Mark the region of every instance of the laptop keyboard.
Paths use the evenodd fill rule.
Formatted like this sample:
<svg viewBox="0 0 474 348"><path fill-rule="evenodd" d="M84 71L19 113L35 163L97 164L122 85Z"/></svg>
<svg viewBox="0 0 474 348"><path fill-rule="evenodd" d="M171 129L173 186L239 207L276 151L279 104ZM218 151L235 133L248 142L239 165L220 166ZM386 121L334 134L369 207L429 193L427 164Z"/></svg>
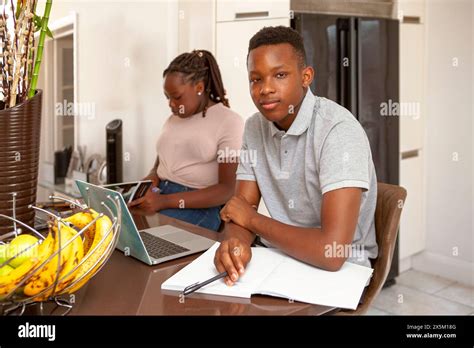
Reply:
<svg viewBox="0 0 474 348"><path fill-rule="evenodd" d="M172 255L178 254L183 252L190 251L188 249L146 232L140 232L141 237L148 252L150 256L157 259Z"/></svg>

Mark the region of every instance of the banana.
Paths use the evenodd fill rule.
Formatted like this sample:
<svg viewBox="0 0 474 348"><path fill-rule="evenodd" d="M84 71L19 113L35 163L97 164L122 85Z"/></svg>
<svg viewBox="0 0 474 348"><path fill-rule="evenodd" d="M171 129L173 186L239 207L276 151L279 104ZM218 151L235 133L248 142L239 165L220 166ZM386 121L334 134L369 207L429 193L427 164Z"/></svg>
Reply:
<svg viewBox="0 0 474 348"><path fill-rule="evenodd" d="M81 230L99 215L95 210L89 208L90 212L79 212L63 220L71 223ZM94 238L95 232L95 224L92 224L83 234L84 240L83 245L84 253L86 254L90 248L92 244Z"/></svg>
<svg viewBox="0 0 474 348"><path fill-rule="evenodd" d="M69 258L73 248L73 242L66 247L64 247L65 243L72 238L74 230L63 223L59 232L57 226L53 226L52 229L55 235L54 252L56 255L47 263L43 267L40 272L30 279L26 285L24 291L25 295L32 296L36 295L52 285L56 280L57 275L62 271ZM43 300L54 294L54 287L52 287L40 297L39 297L34 300ZM61 242L61 251L59 251L59 242ZM60 255L60 263L58 266L58 259Z"/></svg>
<svg viewBox="0 0 474 348"><path fill-rule="evenodd" d="M74 279L76 272L73 272L73 270L79 263L82 259L84 254L83 245L82 239L78 236L72 241L72 250L68 258L64 267L61 271L57 288L58 292L63 289L71 283ZM71 228L67 227L72 235L72 236L76 236L77 232Z"/></svg>
<svg viewBox="0 0 474 348"><path fill-rule="evenodd" d="M42 263L52 254L54 247L54 240L51 231L40 245L38 249L38 253L36 257L33 257L23 263L18 267L13 270L6 276L0 279L0 296L4 297L8 296L10 292L18 286L30 273L33 269ZM36 271L30 278L34 277L38 271Z"/></svg>
<svg viewBox="0 0 474 348"><path fill-rule="evenodd" d="M79 289L94 275L96 271L101 265L104 262L105 258L104 254L113 240L113 231L111 231L112 223L108 216L104 215L96 221L95 231L96 231L93 242L88 252L84 258L84 262L80 265L75 273L73 281L79 281L70 288L65 288L65 291L60 293L73 293ZM98 245L97 249L94 252L94 248ZM93 265L98 262L96 266Z"/></svg>

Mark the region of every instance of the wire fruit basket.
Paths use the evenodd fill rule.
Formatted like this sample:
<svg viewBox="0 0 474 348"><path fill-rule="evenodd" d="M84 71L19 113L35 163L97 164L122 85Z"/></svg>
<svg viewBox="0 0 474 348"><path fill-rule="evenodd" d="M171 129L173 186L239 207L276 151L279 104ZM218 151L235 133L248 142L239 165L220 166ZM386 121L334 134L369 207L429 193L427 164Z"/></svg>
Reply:
<svg viewBox="0 0 474 348"><path fill-rule="evenodd" d="M94 207L61 197L52 196L48 198L67 202L74 211L72 215L65 218L33 205L29 208L41 211L50 216L48 234L45 236L38 231L15 218L15 194L13 194L13 218L0 213L0 218L12 220L13 231L0 237L0 246L6 250L6 260L0 263L0 271L4 270L0 275L0 304L3 308L3 314L8 315L18 312L18 316L24 314L26 306L39 304L42 315L44 302L52 302L56 305L65 309L64 315L70 312L73 306L73 301L67 299L66 294L70 297L100 271L112 254L119 239L121 215L121 208L117 195L113 198L109 195L102 201ZM14 249L14 245L19 236L27 236L22 238L36 241L26 246Z"/></svg>

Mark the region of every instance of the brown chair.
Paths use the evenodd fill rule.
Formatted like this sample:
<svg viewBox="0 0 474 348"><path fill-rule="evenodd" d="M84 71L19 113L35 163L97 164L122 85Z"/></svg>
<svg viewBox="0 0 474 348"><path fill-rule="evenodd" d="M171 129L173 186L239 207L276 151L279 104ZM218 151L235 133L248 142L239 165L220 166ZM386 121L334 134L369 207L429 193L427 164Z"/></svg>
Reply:
<svg viewBox="0 0 474 348"><path fill-rule="evenodd" d="M373 301L382 289L390 269L396 242L401 212L407 193L405 189L399 186L382 183L378 183L377 188L378 191L375 218L376 239L378 246L378 258L371 260L372 266L374 270L370 283L365 290L361 303L356 310L342 310L337 312L336 315L358 315L365 314Z"/></svg>

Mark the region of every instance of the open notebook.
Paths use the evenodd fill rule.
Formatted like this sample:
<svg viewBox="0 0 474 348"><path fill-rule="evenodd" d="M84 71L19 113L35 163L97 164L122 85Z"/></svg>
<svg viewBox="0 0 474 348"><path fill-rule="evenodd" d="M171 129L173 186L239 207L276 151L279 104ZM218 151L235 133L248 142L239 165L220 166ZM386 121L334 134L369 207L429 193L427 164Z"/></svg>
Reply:
<svg viewBox="0 0 474 348"><path fill-rule="evenodd" d="M358 305L360 298L365 286L372 274L373 269L346 262L338 272L325 271L294 259L273 248L252 248L252 258L247 267L245 272L234 285L230 287L225 284L223 278L201 288L196 292L218 295L250 298L252 294L261 294L291 299L296 301L342 308L355 309ZM161 288L166 290L183 291L185 287L194 283L204 281L218 274L213 262L215 252L219 245L218 241L202 255L168 279L162 284Z"/></svg>

